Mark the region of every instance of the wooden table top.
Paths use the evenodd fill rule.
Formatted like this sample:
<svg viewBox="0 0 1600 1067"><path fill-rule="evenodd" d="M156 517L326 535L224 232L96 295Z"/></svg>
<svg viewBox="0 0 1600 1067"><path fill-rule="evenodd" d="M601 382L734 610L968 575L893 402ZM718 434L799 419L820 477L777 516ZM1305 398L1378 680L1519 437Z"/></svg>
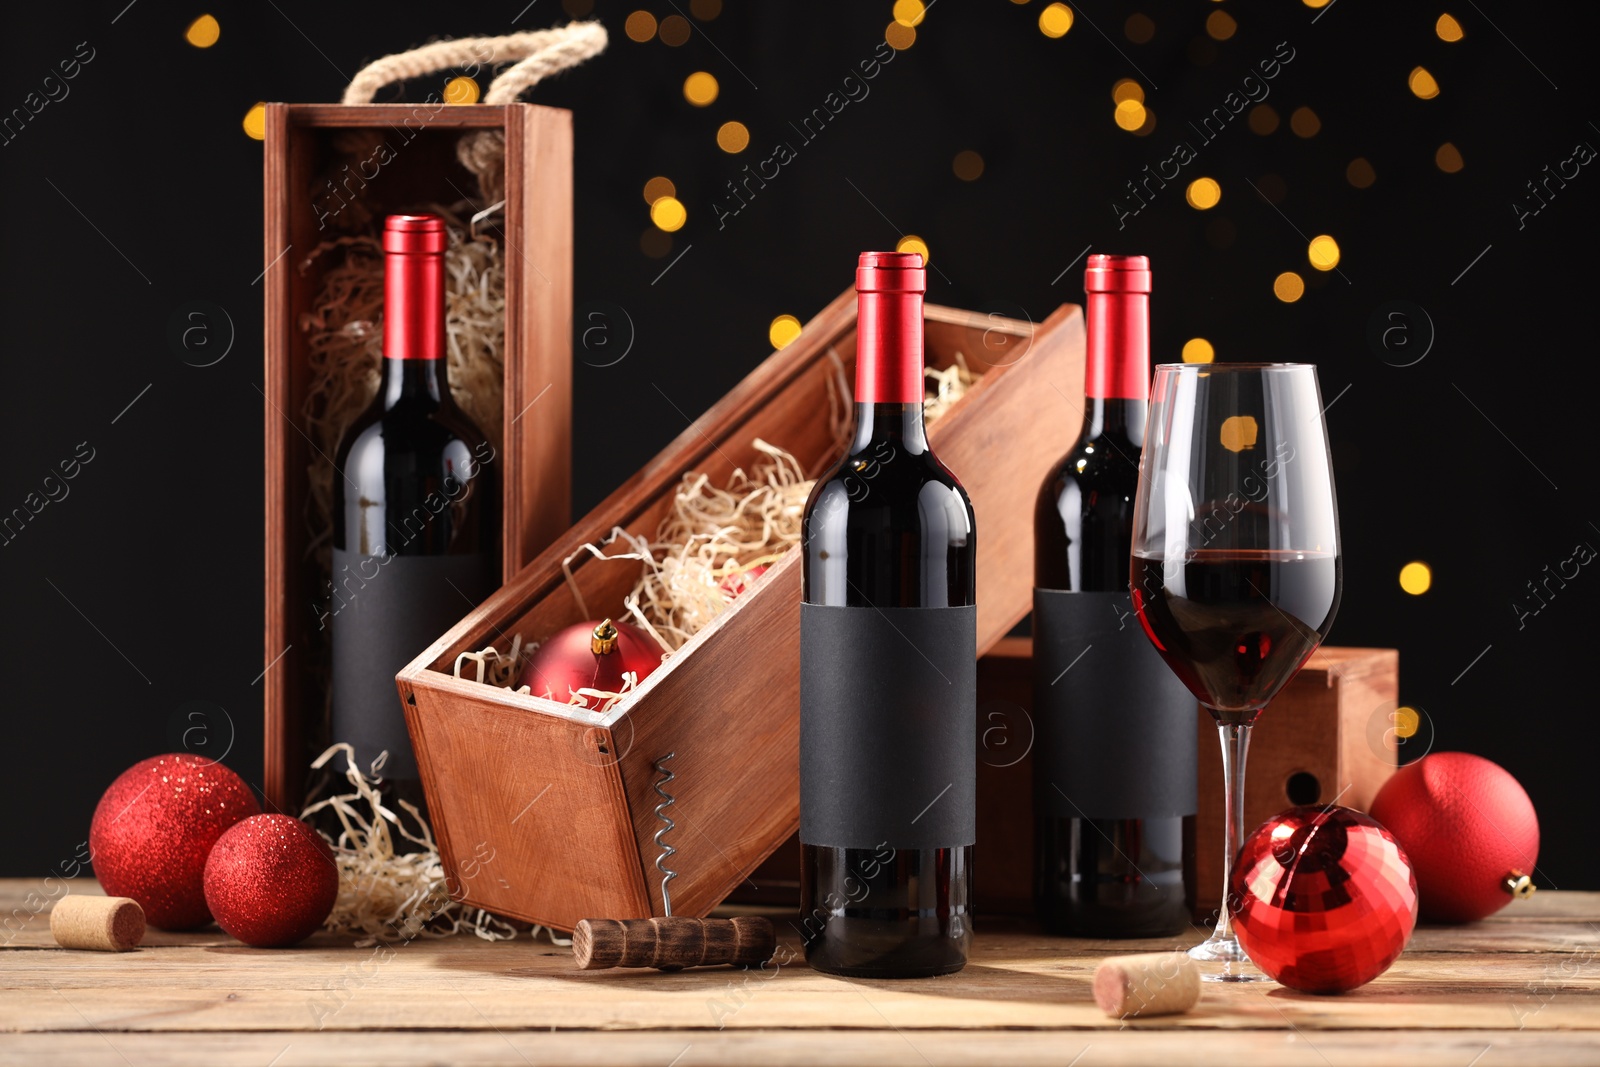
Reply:
<svg viewBox="0 0 1600 1067"><path fill-rule="evenodd" d="M1186 1015L1121 1022L1104 1017L1091 1000L1091 973L1102 955L1184 946L1192 939L1116 943L1051 938L997 921L980 926L970 965L956 976L916 981L857 981L822 976L797 960L770 974L719 969L665 974L649 971L576 971L568 951L544 939L489 943L468 936L367 949L322 933L295 950L251 950L216 930L184 935L151 930L141 950L123 954L60 950L48 934L48 901L59 882L0 880L0 998L0 1064L189 1064L273 1067L321 1063L636 1064L664 1067L734 1064L1007 1064L1096 1065L1155 1062L1253 1067L1260 1064L1338 1065L1392 1062L1447 1067L1600 1063L1600 893L1542 892L1470 927L1421 927L1395 967L1365 988L1337 997L1303 995L1271 983L1206 987L1198 1008ZM73 885L77 892L100 892L92 881ZM798 938L779 938L798 953Z"/></svg>

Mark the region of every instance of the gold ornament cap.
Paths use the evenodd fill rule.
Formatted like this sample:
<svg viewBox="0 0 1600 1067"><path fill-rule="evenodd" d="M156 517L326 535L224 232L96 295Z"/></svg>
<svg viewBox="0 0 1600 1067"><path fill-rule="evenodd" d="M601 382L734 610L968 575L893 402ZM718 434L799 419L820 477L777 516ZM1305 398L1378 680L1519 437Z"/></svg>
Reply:
<svg viewBox="0 0 1600 1067"><path fill-rule="evenodd" d="M603 655L610 654L615 650L618 638L618 631L608 617L595 627L591 637L591 651L597 655Z"/></svg>
<svg viewBox="0 0 1600 1067"><path fill-rule="evenodd" d="M1532 896L1537 888L1533 883L1530 876L1519 870L1513 869L1505 878L1502 883L1503 888L1516 899L1526 899Z"/></svg>

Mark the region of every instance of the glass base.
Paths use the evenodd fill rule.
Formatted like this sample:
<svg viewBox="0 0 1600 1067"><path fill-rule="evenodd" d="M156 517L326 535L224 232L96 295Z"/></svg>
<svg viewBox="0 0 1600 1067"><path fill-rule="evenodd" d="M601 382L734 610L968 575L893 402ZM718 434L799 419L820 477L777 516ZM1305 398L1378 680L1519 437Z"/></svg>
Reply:
<svg viewBox="0 0 1600 1067"><path fill-rule="evenodd" d="M1202 969L1201 976L1203 981L1238 983L1271 981L1270 977L1258 969L1251 961L1235 937L1214 934L1208 940L1188 950L1188 956L1203 963L1212 965Z"/></svg>

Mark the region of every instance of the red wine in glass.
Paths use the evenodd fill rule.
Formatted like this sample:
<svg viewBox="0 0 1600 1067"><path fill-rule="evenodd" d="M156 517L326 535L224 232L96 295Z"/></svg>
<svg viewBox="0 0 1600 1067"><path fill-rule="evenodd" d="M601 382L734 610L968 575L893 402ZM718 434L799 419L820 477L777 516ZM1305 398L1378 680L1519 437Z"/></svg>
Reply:
<svg viewBox="0 0 1600 1067"><path fill-rule="evenodd" d="M1153 645L1192 694L1223 718L1254 715L1300 668L1325 637L1339 605L1343 564L1337 555L1286 550L1201 549L1177 560L1133 556L1131 578L1135 608Z"/></svg>

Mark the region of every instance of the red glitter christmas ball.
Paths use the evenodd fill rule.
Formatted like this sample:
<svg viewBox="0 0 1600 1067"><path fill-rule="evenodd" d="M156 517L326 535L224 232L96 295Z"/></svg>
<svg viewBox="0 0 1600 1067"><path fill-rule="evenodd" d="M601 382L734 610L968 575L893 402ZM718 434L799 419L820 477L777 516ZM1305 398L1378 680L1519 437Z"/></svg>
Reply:
<svg viewBox="0 0 1600 1067"><path fill-rule="evenodd" d="M1338 993L1359 987L1384 972L1402 952L1416 923L1418 902L1417 883L1404 852L1389 831L1371 817L1347 808L1306 806L1288 810L1263 824L1247 840L1234 867L1228 900L1238 938L1255 965L1285 986L1309 993Z"/></svg>
<svg viewBox="0 0 1600 1067"><path fill-rule="evenodd" d="M1413 862L1421 898L1421 918L1425 921L1454 923L1475 921L1494 913L1518 897L1530 894L1541 839L1535 807L1515 777L1488 759L1462 752L1438 752L1401 767L1381 789L1371 805L1372 816L1389 828Z"/></svg>
<svg viewBox="0 0 1600 1067"><path fill-rule="evenodd" d="M260 813L259 803L246 783L227 767L192 753L177 753L145 759L121 774L102 795L92 818L89 840L95 874L107 895L131 897L140 904L150 925L164 930L188 930L206 925L211 919L203 888L203 874L208 854L219 837L239 820Z"/></svg>
<svg viewBox="0 0 1600 1067"><path fill-rule="evenodd" d="M205 897L220 926L230 935L254 947L283 947L299 943L316 930L329 915L338 895L339 875L332 851L322 837L298 819L278 814L263 814L244 820L223 834L213 847L204 872Z"/></svg>
<svg viewBox="0 0 1600 1067"><path fill-rule="evenodd" d="M528 685L532 694L568 703L580 687L603 692L620 692L625 682L623 675L632 671L641 683L660 664L663 652L660 644L641 628L607 619L597 623L584 622L566 628L542 643L523 670L520 683ZM587 707L598 706L598 699L580 698Z"/></svg>

